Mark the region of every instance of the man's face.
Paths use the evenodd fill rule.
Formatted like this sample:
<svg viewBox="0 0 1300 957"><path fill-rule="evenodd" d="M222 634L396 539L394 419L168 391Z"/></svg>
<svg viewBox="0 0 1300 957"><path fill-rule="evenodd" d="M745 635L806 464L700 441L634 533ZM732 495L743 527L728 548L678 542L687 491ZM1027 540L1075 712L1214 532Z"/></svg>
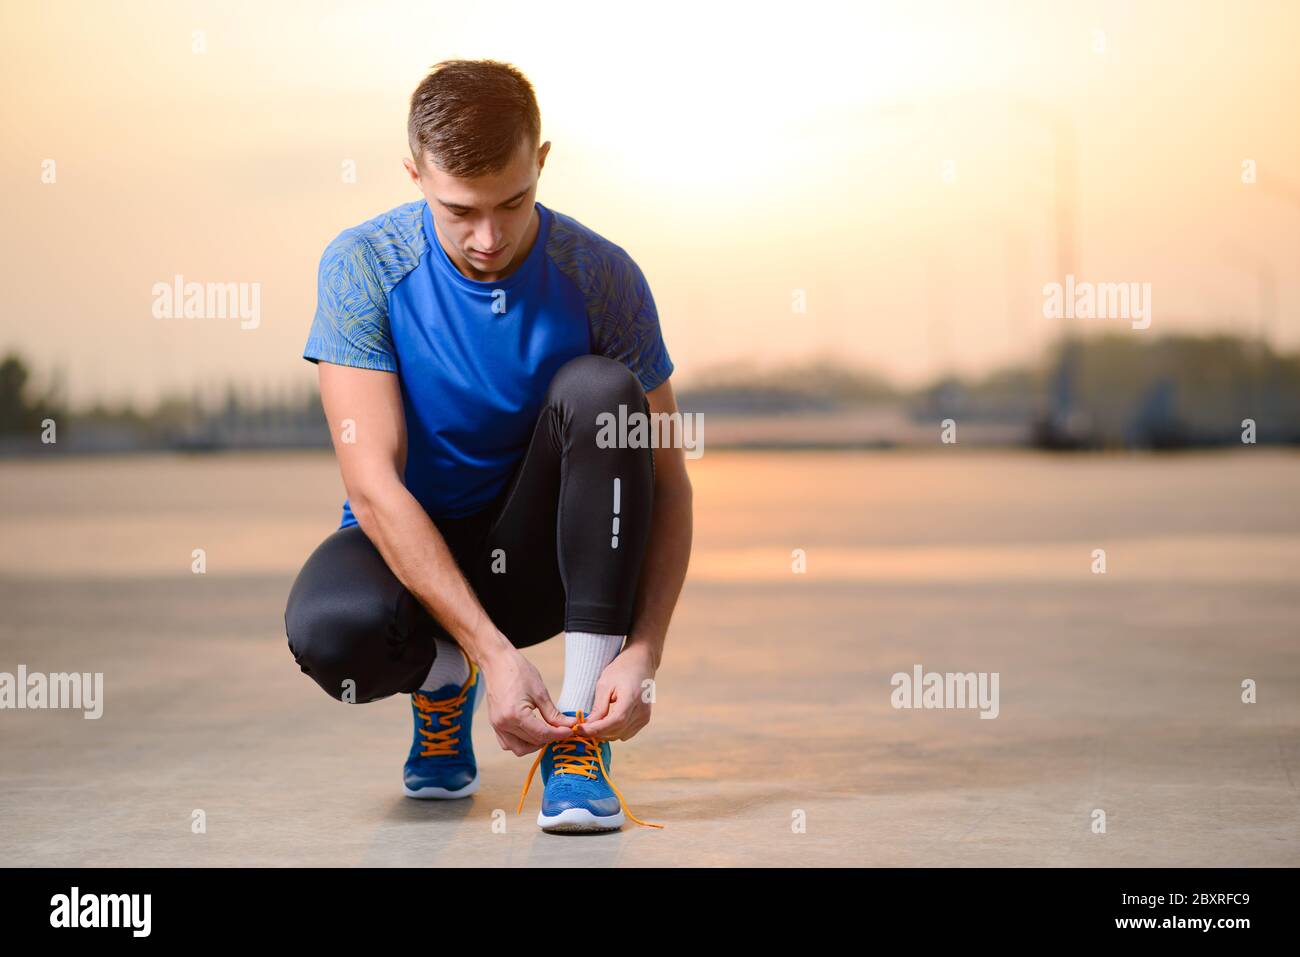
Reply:
<svg viewBox="0 0 1300 957"><path fill-rule="evenodd" d="M550 146L549 140L535 151L526 139L508 166L500 172L475 178L457 178L437 168L426 153L418 166L410 159L403 160L408 173L426 198L442 245L464 275L478 281L492 281L502 278L520 264L527 252L527 243L536 236L533 230L534 205L538 179Z"/></svg>

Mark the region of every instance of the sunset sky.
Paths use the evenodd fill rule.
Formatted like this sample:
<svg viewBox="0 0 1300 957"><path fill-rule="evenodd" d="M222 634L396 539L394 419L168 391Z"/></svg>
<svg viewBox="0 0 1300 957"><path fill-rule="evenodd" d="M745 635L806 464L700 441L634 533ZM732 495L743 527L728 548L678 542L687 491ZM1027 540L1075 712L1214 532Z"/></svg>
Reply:
<svg viewBox="0 0 1300 957"><path fill-rule="evenodd" d="M74 403L100 397L150 402L167 390L209 389L230 379L254 389L315 378L300 355L315 304L315 271L322 249L342 229L419 196L402 171L408 96L432 63L457 56L512 61L534 82L551 151L537 197L629 250L650 279L680 387L721 362L776 363L825 354L873 368L909 385L943 371L974 372L1037 356L1062 328L1041 314L1043 284L1060 279L1056 259L1052 121L1077 140L1074 273L1082 280L1151 282L1153 324L1139 335L1218 329L1267 336L1277 347L1300 349L1300 5L1293 3L906 3L849 12L844 4L589 4L5 2L0 7L4 194L2 350L19 349L43 372L61 366ZM238 320L154 318L151 288L179 274L192 281L261 283L261 325L241 330ZM807 314L791 311L793 290L807 290ZM1242 162L1255 161L1258 183L1242 183ZM356 161L357 183L343 183L344 161ZM43 162L53 159L58 179L42 183Z"/></svg>

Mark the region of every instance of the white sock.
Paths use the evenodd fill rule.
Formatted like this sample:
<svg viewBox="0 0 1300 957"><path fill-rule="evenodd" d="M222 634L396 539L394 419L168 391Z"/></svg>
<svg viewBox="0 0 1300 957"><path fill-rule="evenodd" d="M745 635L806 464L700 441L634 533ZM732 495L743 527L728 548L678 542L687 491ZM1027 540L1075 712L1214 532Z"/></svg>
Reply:
<svg viewBox="0 0 1300 957"><path fill-rule="evenodd" d="M578 632L565 632L565 666L563 687L556 705L561 712L582 710L589 714L593 706L597 680L604 669L620 652L625 636L621 635L606 635Z"/></svg>
<svg viewBox="0 0 1300 957"><path fill-rule="evenodd" d="M437 651L434 662L420 690L425 691L434 691L448 684L463 685L469 678L469 662L461 649L455 642L435 636L435 643Z"/></svg>

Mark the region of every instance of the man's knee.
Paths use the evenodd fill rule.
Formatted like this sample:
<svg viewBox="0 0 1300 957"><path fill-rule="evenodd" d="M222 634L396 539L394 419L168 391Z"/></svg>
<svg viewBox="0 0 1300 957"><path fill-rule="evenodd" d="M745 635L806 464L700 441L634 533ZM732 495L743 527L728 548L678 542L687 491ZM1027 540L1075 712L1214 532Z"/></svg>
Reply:
<svg viewBox="0 0 1300 957"><path fill-rule="evenodd" d="M619 404L627 406L629 413L645 407L645 394L636 375L623 363L601 355L587 354L570 360L560 367L552 378L548 391L548 401L561 403L582 411L607 412L617 413Z"/></svg>
<svg viewBox="0 0 1300 957"><path fill-rule="evenodd" d="M371 590L349 588L346 581L325 582L312 575L309 564L300 574L291 591L285 611L285 629L289 648L301 671L311 677L332 697L341 700L351 691L351 701L363 700L357 686L373 666L368 660L397 640L392 612L379 593Z"/></svg>

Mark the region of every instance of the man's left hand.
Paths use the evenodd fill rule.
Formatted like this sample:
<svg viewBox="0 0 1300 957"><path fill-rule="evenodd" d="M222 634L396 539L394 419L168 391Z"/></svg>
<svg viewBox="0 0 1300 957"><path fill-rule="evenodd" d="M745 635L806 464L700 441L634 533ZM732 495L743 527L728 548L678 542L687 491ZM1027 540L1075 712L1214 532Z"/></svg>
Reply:
<svg viewBox="0 0 1300 957"><path fill-rule="evenodd" d="M654 687L653 682L655 670L649 653L639 645L629 645L605 668L597 682L591 720L585 720L576 732L602 740L629 740L650 721Z"/></svg>

